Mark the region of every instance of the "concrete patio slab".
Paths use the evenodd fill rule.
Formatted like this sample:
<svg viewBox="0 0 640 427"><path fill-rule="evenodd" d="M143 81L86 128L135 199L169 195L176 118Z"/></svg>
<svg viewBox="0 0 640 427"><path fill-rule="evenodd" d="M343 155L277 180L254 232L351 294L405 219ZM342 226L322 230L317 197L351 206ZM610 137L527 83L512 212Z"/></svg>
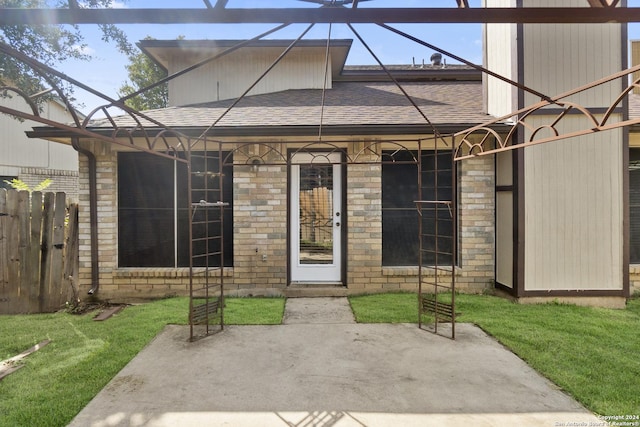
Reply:
<svg viewBox="0 0 640 427"><path fill-rule="evenodd" d="M293 324L274 326L230 326L220 333L193 343L188 342L188 326L168 326L105 387L72 421L71 427L149 426L156 427L181 426L503 426L507 425L552 427L572 423L601 423L597 418L477 327L467 324L458 324L456 341L431 334L412 324Z"/></svg>
<svg viewBox="0 0 640 427"><path fill-rule="evenodd" d="M339 297L331 297L329 298L289 298L286 302L283 324L351 324L355 323L355 319L347 298Z"/></svg>
<svg viewBox="0 0 640 427"><path fill-rule="evenodd" d="M505 426L604 425L601 421L477 327L466 324L457 325L457 341L434 335L411 324L355 324L347 298L299 298L287 300L283 326L232 326L217 334L194 342L188 342L189 328L185 326L168 326L105 387L71 423L71 427L150 426L155 427L186 426Z"/></svg>

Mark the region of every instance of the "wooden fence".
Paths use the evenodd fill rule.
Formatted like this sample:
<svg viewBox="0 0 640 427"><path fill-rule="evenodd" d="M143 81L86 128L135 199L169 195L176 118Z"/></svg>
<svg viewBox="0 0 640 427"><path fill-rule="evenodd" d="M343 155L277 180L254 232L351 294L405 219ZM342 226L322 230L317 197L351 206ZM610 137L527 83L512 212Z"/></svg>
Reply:
<svg viewBox="0 0 640 427"><path fill-rule="evenodd" d="M74 282L77 277L78 263L78 212L76 203L66 207L65 193L44 193L0 189L0 314L10 314L52 312L64 308L67 302L74 304L78 297Z"/></svg>
<svg viewBox="0 0 640 427"><path fill-rule="evenodd" d="M333 240L333 190L323 187L317 187L310 190L304 190L300 191L300 226L301 240L311 243L318 243L322 244Z"/></svg>

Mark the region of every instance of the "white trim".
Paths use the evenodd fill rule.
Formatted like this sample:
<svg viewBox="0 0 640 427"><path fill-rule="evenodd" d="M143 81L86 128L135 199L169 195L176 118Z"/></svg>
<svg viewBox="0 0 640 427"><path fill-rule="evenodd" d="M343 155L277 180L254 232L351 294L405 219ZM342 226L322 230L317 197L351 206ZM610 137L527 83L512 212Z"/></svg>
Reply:
<svg viewBox="0 0 640 427"><path fill-rule="evenodd" d="M291 282L309 282L318 283L329 282L333 283L342 281L342 231L344 216L342 210L342 194L343 190L342 183L341 157L340 153L331 153L316 155L309 153L297 153L292 157L290 194L291 227L289 231L291 247L290 261L291 265ZM299 255L300 235L299 211L300 195L300 181L299 177L300 171L300 164L333 164L333 197L334 215L333 240L333 264L301 264ZM341 214L336 217L336 213Z"/></svg>

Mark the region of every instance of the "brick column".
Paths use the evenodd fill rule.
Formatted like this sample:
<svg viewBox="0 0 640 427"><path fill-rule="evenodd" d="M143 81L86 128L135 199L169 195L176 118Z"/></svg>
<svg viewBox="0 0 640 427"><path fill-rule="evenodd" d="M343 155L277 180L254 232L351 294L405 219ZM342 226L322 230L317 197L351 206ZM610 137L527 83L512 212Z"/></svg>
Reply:
<svg viewBox="0 0 640 427"><path fill-rule="evenodd" d="M492 157L486 156L462 161L458 164L460 175L458 207L459 253L459 266L461 274L456 278L458 287L470 291L481 291L486 288L493 286L495 278L495 176L494 161Z"/></svg>
<svg viewBox="0 0 640 427"><path fill-rule="evenodd" d="M347 168L347 178L346 189L348 230L347 235L347 285L350 291L371 291L383 289L383 285L386 280L382 275L382 202L381 198L382 178L382 169L380 164L349 164ZM379 161L374 152L369 155L359 155L358 162ZM350 155L360 151L363 147L363 142L350 147Z"/></svg>
<svg viewBox="0 0 640 427"><path fill-rule="evenodd" d="M236 166L234 170L234 287L240 291L251 293L250 289L284 288L287 284L287 167L262 165L255 168L248 166Z"/></svg>
<svg viewBox="0 0 640 427"><path fill-rule="evenodd" d="M113 281L113 271L117 266L117 196L116 155L108 144L97 142L83 142L81 146L92 151L96 157L97 165L97 192L98 256L100 293L106 295L116 290ZM91 285L91 259L89 183L89 170L87 157L79 154L79 186L78 190L79 208L79 284L81 294L86 294Z"/></svg>

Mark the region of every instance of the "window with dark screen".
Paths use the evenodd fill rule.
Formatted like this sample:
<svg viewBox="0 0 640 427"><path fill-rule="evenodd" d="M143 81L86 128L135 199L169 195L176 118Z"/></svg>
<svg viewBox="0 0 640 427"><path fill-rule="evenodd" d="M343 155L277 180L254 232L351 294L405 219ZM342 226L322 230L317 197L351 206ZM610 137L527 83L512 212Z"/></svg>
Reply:
<svg viewBox="0 0 640 427"><path fill-rule="evenodd" d="M422 151L420 157L422 177L418 181L418 167L414 160L418 158L418 152L393 152L394 162L384 161L382 165L382 218L383 240L383 266L415 266L419 264L419 221L422 221L423 235L435 233L436 215L438 215L438 241L439 263L451 262L452 244L451 234L454 222L446 209L429 205L423 206L423 216L418 216L415 201L419 199L418 184L422 187L421 200L451 200L452 194L451 152ZM427 249L423 254L423 263L428 265L435 263L435 251L436 245L435 236L423 237L423 248Z"/></svg>
<svg viewBox="0 0 640 427"><path fill-rule="evenodd" d="M120 267L189 267L189 227L188 184L187 168L184 163L146 153L118 153L118 262ZM202 240L209 243L208 252L220 252L220 239L203 239L203 237L220 236L220 223L224 228L224 266L233 266L233 227L232 208L230 204L224 211L224 221L210 221L213 225L209 227L194 227L194 240ZM193 191L192 198L196 201L215 195L205 194L200 187L209 187L218 189L215 197L219 198L219 161L204 162L199 160L207 156L193 156L192 167L197 171L206 167L211 174L202 174L203 177L210 176L207 186L198 181L198 177L193 178L192 187L200 189ZM231 203L233 195L233 166L224 167L223 193L225 201ZM213 256L208 259L208 266L220 266L220 258ZM214 215L218 212L206 213L202 209L194 214L199 219L206 215ZM207 260L199 258L193 262L195 266L205 265Z"/></svg>

